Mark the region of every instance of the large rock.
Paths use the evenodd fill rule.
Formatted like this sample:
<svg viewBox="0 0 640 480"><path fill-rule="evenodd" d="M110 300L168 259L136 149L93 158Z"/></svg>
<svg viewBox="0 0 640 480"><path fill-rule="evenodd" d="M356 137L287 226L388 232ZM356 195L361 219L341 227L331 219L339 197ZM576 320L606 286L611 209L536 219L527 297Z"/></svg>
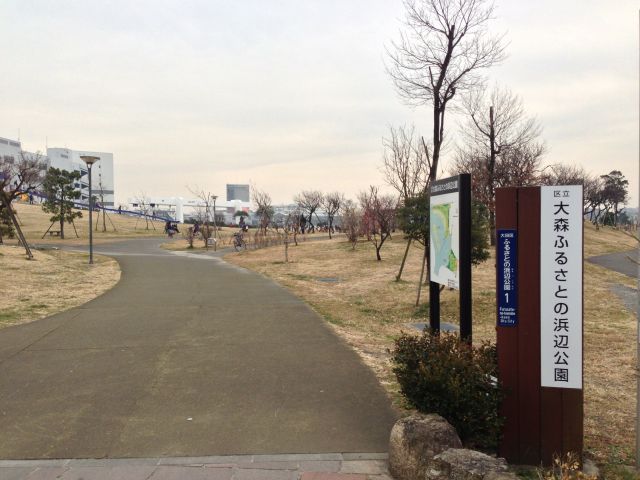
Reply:
<svg viewBox="0 0 640 480"><path fill-rule="evenodd" d="M389 471L396 480L424 480L428 469L433 457L448 449L462 447L461 441L453 427L443 418L436 414L415 414L401 419L396 423L391 431L389 449Z"/></svg>
<svg viewBox="0 0 640 480"><path fill-rule="evenodd" d="M449 449L435 456L427 469L424 479L429 480L516 480L517 476L509 471L506 461L501 458L496 458L477 451L462 449Z"/></svg>

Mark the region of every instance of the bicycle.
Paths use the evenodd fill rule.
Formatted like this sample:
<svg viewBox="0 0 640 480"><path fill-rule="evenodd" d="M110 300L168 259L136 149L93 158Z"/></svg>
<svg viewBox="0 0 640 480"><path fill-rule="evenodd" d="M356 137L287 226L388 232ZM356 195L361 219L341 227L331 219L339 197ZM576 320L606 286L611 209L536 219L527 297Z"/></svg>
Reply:
<svg viewBox="0 0 640 480"><path fill-rule="evenodd" d="M237 232L233 234L233 245L236 252L247 249L247 244L245 240L244 239L243 232Z"/></svg>

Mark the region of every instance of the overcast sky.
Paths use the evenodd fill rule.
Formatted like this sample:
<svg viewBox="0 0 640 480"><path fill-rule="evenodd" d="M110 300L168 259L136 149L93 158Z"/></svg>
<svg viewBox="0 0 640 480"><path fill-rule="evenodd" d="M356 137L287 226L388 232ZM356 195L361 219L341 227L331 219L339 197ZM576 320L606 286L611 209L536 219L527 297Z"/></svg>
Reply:
<svg viewBox="0 0 640 480"><path fill-rule="evenodd" d="M84 1L4 0L0 8L0 40L3 46L3 71L0 77L0 136L21 139L26 150L45 150L45 139L50 147L113 152L117 203L144 191L148 195L189 195L186 186L197 184L224 197L226 183L253 183L270 193L276 203L287 202L301 189L340 190L352 197L370 184L384 184L380 171L383 138L391 125L415 123L426 138L430 131L428 107L409 108L400 101L384 68L385 48L397 37L404 14L401 0L188 0ZM596 175L619 168L631 182L632 206L638 205L638 3L630 0L498 0L493 32L506 32L508 60L490 72L491 78L522 96L527 112L539 118L549 150L544 163L578 163ZM448 140L454 143L457 135L454 117L447 118Z"/></svg>

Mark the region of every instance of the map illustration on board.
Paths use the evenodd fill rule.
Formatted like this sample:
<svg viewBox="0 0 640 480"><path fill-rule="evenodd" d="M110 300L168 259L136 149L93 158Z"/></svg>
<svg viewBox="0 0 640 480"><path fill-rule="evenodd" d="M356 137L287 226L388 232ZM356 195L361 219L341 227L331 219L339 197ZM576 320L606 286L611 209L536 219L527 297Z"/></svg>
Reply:
<svg viewBox="0 0 640 480"><path fill-rule="evenodd" d="M432 240L434 244L436 268L445 267L453 273L457 272L457 268L458 260L452 248L452 238L449 218L451 207L451 203L432 206L431 214L433 217L433 225Z"/></svg>
<svg viewBox="0 0 640 480"><path fill-rule="evenodd" d="M431 206L430 217L430 234L432 245L432 270L434 281L454 288L458 288L458 280L459 260L457 234L454 239L454 232L457 232L458 220L458 204L454 202L452 203L440 203Z"/></svg>

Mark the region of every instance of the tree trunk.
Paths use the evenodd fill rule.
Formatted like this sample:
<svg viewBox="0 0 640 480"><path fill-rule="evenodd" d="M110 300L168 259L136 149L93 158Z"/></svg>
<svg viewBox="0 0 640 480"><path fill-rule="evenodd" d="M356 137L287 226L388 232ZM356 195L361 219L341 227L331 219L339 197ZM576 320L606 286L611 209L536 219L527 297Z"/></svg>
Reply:
<svg viewBox="0 0 640 480"><path fill-rule="evenodd" d="M488 184L490 196L490 206L494 204L495 196L494 182L496 158L498 152L497 151L495 143L494 107L491 105L489 114L490 118L490 156L488 168ZM489 209L490 244L492 246L496 246L495 218L495 205Z"/></svg>
<svg viewBox="0 0 640 480"><path fill-rule="evenodd" d="M329 220L329 226L328 230L329 234L329 239L332 239L332 220Z"/></svg>
<svg viewBox="0 0 640 480"><path fill-rule="evenodd" d="M427 255L427 247L425 247L422 260L420 279L419 280L417 292L417 297L416 301L415 306L418 307L420 302L421 291L423 283L424 273L425 267L425 263L427 263L428 256Z"/></svg>
<svg viewBox="0 0 640 480"><path fill-rule="evenodd" d="M434 91L434 109L433 114L434 114L433 137L433 153L432 157L433 159L432 166L430 174L430 182L435 181L437 174L437 170L441 145L441 140L440 133L441 123L440 119L439 90L436 95Z"/></svg>
<svg viewBox="0 0 640 480"><path fill-rule="evenodd" d="M63 239L64 239L64 211L62 206L61 205L60 214L60 238Z"/></svg>
<svg viewBox="0 0 640 480"><path fill-rule="evenodd" d="M405 264L408 254L412 240L410 237L407 242L407 244L403 258L401 264L400 269L396 277L396 282L399 282L401 278Z"/></svg>

